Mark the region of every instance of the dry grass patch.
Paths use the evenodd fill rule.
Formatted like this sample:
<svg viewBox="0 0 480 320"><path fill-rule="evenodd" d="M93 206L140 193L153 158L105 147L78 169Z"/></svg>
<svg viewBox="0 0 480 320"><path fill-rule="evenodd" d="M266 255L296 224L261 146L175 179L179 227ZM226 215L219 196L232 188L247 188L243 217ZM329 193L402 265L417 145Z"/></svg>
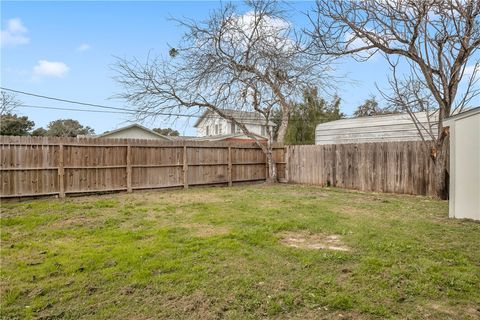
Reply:
<svg viewBox="0 0 480 320"><path fill-rule="evenodd" d="M179 226L188 229L194 236L199 237L209 237L213 236L222 235L229 233L230 229L221 226L217 226L209 224L193 223L189 224L182 224Z"/></svg>
<svg viewBox="0 0 480 320"><path fill-rule="evenodd" d="M323 249L341 251L350 251L350 248L345 245L341 240L339 235L331 235L315 234L304 232L286 232L281 234L281 243L287 246L302 249L312 249L319 250Z"/></svg>

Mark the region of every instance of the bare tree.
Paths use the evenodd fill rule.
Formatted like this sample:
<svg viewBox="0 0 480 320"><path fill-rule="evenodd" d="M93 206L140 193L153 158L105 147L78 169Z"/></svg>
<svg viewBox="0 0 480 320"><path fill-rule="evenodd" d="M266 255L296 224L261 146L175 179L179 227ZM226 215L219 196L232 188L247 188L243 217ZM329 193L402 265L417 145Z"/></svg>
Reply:
<svg viewBox="0 0 480 320"><path fill-rule="evenodd" d="M235 5L230 3L212 12L206 21L197 21L188 19L176 20L186 31L179 47L170 49L170 58L148 58L146 62L141 62L137 59L119 59L114 67L117 72L117 81L123 86L124 92L118 96L134 106L140 118L175 112L197 114L204 109L211 110L215 115L226 119L241 129L244 134L255 140L265 153L269 166L270 181L277 181L277 173L272 151L273 135L272 129L267 124L268 143L264 144L245 126L241 119L236 118L224 110L231 109L239 111L254 111L268 124L274 110L281 109L282 117L276 141L283 142L292 106L291 101L301 96L306 87L317 86L324 88L332 85L329 74L331 67L323 57L314 59L306 53L305 44L301 37L297 37L295 28L287 21L285 13L275 1L246 1L247 12L241 13Z"/></svg>
<svg viewBox="0 0 480 320"><path fill-rule="evenodd" d="M439 197L446 198L448 194L446 182L448 177L447 156L448 145L445 141L448 136L448 128L444 128L443 122L445 118L466 108L479 93L476 77L479 65L479 57L475 55L480 46L480 0L363 0L317 0L315 13L308 15L314 28L308 32L313 38L317 53L339 56L353 56L356 60L364 61L376 54L382 54L390 64L392 72L389 79L390 91L381 93L392 105L410 115L424 141L433 139L434 145L429 144L429 154L435 163L436 191ZM428 119L426 126L418 117L426 114Z"/></svg>
<svg viewBox="0 0 480 320"><path fill-rule="evenodd" d="M22 103L16 98L16 96L12 93L10 93L2 90L0 93L1 104L0 111L0 115L5 115L11 113L17 107Z"/></svg>

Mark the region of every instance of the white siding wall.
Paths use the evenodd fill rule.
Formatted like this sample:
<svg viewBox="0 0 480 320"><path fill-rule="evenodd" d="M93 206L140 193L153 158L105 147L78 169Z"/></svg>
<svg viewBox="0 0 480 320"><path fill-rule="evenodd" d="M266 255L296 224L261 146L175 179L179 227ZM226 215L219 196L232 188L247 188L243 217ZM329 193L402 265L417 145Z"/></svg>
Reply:
<svg viewBox="0 0 480 320"><path fill-rule="evenodd" d="M317 145L332 144L357 143L395 141L413 141L422 140L416 127L408 114L402 114L400 115L388 115L368 117L345 119L324 123L317 125L315 141ZM427 116L423 113L417 115L418 120L428 129ZM426 130L422 130L425 136L428 140L428 134Z"/></svg>
<svg viewBox="0 0 480 320"><path fill-rule="evenodd" d="M480 111L475 114L465 118L453 119L447 123L450 127L450 152L451 156L450 161L450 189L449 216L453 218L467 218L476 220L480 220Z"/></svg>
<svg viewBox="0 0 480 320"><path fill-rule="evenodd" d="M208 136L231 134L236 133L236 132L231 132L231 123L227 120L221 118L215 117L207 117L198 125L197 130L197 136L202 137L207 136L207 127L209 128L209 132ZM262 135L262 129L260 124L246 123L245 125L250 132L260 135ZM215 132L215 126L218 125L219 131L217 135ZM237 132L238 133L242 133L241 132Z"/></svg>

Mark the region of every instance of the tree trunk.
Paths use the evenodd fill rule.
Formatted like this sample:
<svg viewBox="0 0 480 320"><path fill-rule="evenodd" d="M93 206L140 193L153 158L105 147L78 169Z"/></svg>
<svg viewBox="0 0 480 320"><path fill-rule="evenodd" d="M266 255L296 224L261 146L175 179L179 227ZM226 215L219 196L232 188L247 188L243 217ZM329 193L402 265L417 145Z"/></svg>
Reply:
<svg viewBox="0 0 480 320"><path fill-rule="evenodd" d="M447 136L443 139L435 146L435 150L432 150L432 155L435 154L432 158L434 162L434 192L436 196L441 199L446 200L449 198L449 136Z"/></svg>
<svg viewBox="0 0 480 320"><path fill-rule="evenodd" d="M290 110L290 106L287 104L283 105L282 106L282 117L280 125L277 134L277 142L282 143L283 145L289 122Z"/></svg>
<svg viewBox="0 0 480 320"><path fill-rule="evenodd" d="M273 149L269 145L266 155L268 167L268 175L266 181L268 183L274 183L278 182L277 167L275 162L273 158Z"/></svg>

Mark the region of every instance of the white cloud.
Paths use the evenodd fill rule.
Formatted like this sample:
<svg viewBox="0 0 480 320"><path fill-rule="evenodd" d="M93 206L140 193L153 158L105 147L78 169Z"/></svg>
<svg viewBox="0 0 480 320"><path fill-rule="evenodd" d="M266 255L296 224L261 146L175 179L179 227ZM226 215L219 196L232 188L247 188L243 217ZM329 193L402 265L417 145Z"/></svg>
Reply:
<svg viewBox="0 0 480 320"><path fill-rule="evenodd" d="M91 46L90 45L86 43L82 43L81 45L76 48L76 51L81 51L79 52L87 51L91 49Z"/></svg>
<svg viewBox="0 0 480 320"><path fill-rule="evenodd" d="M480 63L476 63L478 64L469 65L471 66L466 66L464 71L464 75L469 76L473 75L474 72L476 72L476 73L475 77L478 78L480 77Z"/></svg>
<svg viewBox="0 0 480 320"><path fill-rule="evenodd" d="M7 20L7 25L5 29L1 30L1 46L8 46L6 45L14 46L29 43L30 39L26 35L27 29L19 18L15 18Z"/></svg>
<svg viewBox="0 0 480 320"><path fill-rule="evenodd" d="M61 62L55 62L44 60L39 60L37 64L33 69L33 80L37 80L44 77L55 77L60 78L65 76L69 72L69 67L65 63Z"/></svg>
<svg viewBox="0 0 480 320"><path fill-rule="evenodd" d="M248 42L250 42L249 36L255 29L256 31L255 37L262 39L263 44L267 44L279 50L284 51L292 49L295 44L293 40L289 38L291 32L290 28L291 26L289 22L283 19L276 17L264 16L257 27L256 24L258 19L253 12L248 12L239 16L233 16L227 20L227 29L226 40L228 41L233 40L241 46L246 46Z"/></svg>

